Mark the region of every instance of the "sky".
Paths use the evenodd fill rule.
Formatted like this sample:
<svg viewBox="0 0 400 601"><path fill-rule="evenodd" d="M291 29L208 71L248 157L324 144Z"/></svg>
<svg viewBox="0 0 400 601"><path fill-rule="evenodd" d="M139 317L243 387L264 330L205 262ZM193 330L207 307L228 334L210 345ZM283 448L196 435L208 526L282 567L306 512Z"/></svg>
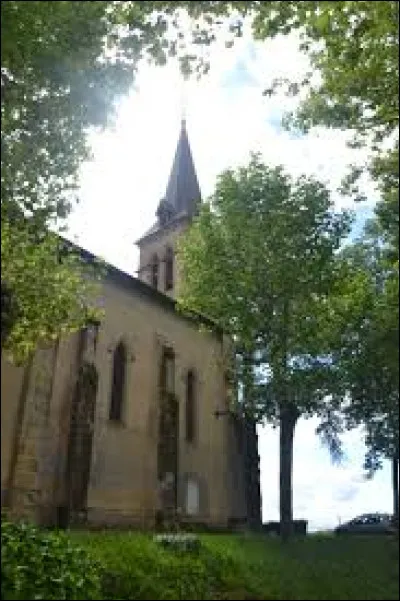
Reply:
<svg viewBox="0 0 400 601"><path fill-rule="evenodd" d="M360 232L364 220L370 215L377 196L371 183L366 180L363 184L370 200L357 206L335 193L348 164L363 161L364 154L346 147L348 132L319 129L304 136L282 130L281 119L285 111L295 108L297 100L282 96L266 97L261 94L274 77L299 78L308 66L306 58L298 52L295 37L278 38L268 43L255 43L246 33L232 49L217 44L211 52L211 71L201 81L191 80L183 85L175 64L159 67L141 64L132 91L117 104L114 126L104 131L89 134L93 159L81 167L80 201L69 219L69 236L82 246L125 272L136 275L138 252L134 242L153 224L158 202L164 195L179 133L181 117L185 114L188 133L203 198L211 194L218 174L225 169L246 164L252 151L260 152L265 162L273 165L282 164L294 177L303 174L315 175L329 186L337 208L347 208L356 211L355 235ZM390 466L386 466L370 481L365 481L362 468L364 449L360 431L349 432L344 439L345 461L339 466L331 464L328 450L323 447L314 432L318 422L301 420L296 429L294 445L294 518L309 520L309 530L327 529L364 512L376 511L391 512ZM263 521L276 520L279 515L279 489L278 432L264 426L259 432L259 443Z"/></svg>

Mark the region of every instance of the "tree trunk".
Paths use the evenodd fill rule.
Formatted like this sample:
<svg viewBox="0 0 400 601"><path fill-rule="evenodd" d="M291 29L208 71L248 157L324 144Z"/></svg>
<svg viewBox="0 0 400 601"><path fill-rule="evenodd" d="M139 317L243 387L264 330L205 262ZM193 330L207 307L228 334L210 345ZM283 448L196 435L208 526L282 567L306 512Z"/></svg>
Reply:
<svg viewBox="0 0 400 601"><path fill-rule="evenodd" d="M399 522L399 461L397 455L392 458L392 475L393 497L393 514L396 525L398 526Z"/></svg>
<svg viewBox="0 0 400 601"><path fill-rule="evenodd" d="M293 442L295 426L298 416L296 411L291 407L287 407L281 411L280 424L280 531L283 542L288 540L293 531L293 499L292 482L293 460Z"/></svg>

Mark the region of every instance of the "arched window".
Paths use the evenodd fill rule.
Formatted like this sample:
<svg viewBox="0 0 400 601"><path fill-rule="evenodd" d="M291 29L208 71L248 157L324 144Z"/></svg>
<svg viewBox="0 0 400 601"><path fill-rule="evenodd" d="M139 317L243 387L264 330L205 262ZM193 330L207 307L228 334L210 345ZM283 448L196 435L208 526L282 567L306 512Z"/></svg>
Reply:
<svg viewBox="0 0 400 601"><path fill-rule="evenodd" d="M193 370L189 370L187 374L186 381L186 442L193 442L195 438L196 414L195 382L195 375Z"/></svg>
<svg viewBox="0 0 400 601"><path fill-rule="evenodd" d="M157 254L154 254L151 261L151 286L157 289L158 288L159 268L159 260Z"/></svg>
<svg viewBox="0 0 400 601"><path fill-rule="evenodd" d="M167 291L173 289L173 272L174 264L173 251L171 247L167 247L165 257L165 290Z"/></svg>
<svg viewBox="0 0 400 601"><path fill-rule="evenodd" d="M127 353L125 344L121 341L115 349L113 359L112 387L111 392L111 398L109 414L109 419L115 421L121 421L122 417L123 404L125 392L126 368Z"/></svg>

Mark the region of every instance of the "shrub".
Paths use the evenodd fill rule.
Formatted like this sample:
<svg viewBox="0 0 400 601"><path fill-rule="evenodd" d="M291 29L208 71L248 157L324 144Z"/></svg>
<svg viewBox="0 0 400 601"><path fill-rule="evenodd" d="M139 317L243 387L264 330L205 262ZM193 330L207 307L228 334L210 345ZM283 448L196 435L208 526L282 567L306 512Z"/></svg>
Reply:
<svg viewBox="0 0 400 601"><path fill-rule="evenodd" d="M2 516L1 574L1 598L10 600L25 599L99 599L100 584L99 567L90 557L87 552L76 545L61 532L54 532L42 531L32 525L24 523L13 523Z"/></svg>

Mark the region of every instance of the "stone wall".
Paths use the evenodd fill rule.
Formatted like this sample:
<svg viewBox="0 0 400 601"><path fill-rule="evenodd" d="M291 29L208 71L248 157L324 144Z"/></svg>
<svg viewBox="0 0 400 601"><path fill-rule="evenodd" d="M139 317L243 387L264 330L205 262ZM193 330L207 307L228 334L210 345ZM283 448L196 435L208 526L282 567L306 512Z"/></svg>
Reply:
<svg viewBox="0 0 400 601"><path fill-rule="evenodd" d="M157 447L159 404L158 376L160 348L166 344L174 349L176 360L175 383L179 409L178 511L184 519L224 526L232 513L231 503L236 494L231 481L229 421L215 418L215 411L226 403L224 387L221 340L216 334L198 331L198 325L178 315L169 307L144 293L127 276L123 278L108 278L104 284L100 301L106 312L98 331L94 359L99 376L94 424L90 478L86 512L89 522L95 523L153 525L158 504ZM77 374L77 355L78 335L73 335L53 347L37 352L31 368L16 368L2 356L2 491L18 514L29 514L41 522L54 521L66 502L65 477L71 406ZM112 423L108 418L112 372L113 351L121 338L125 342L128 352L123 418L120 423ZM189 369L194 369L197 377L196 404L196 435L192 444L185 441L185 377ZM185 515L186 486L189 478L198 479L200 500L197 515ZM24 398L21 402L24 377L30 371Z"/></svg>

